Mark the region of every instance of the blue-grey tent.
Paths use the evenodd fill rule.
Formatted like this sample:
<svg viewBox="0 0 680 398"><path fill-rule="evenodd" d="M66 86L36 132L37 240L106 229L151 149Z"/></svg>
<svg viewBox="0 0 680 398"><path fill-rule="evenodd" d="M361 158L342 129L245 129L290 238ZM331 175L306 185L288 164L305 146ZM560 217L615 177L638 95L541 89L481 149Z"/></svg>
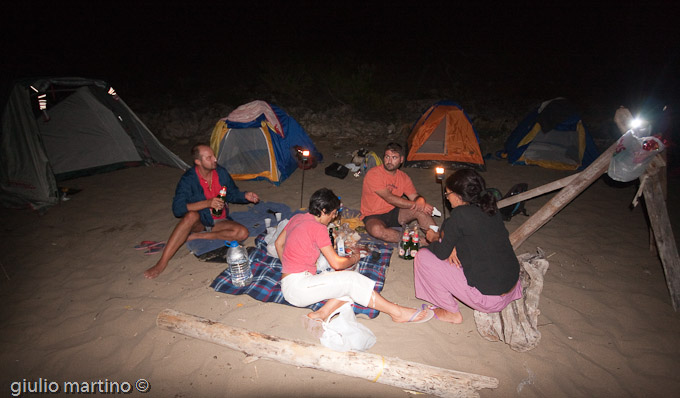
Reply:
<svg viewBox="0 0 680 398"><path fill-rule="evenodd" d="M544 102L533 110L520 122L507 139L503 150L497 155L508 160L511 164L528 165L536 165L548 168L567 170L582 170L599 157L599 152L578 111L569 101L563 98L557 98Z"/></svg>

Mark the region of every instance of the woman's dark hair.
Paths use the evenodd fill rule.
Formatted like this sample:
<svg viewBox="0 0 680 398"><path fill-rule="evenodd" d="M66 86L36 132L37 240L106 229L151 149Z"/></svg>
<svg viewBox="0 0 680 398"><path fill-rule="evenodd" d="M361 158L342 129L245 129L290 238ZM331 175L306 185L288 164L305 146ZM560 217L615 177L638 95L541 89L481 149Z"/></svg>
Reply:
<svg viewBox="0 0 680 398"><path fill-rule="evenodd" d="M313 193L310 198L309 205L309 213L315 216L321 216L323 212L328 213L332 212L334 210L339 208L341 204L340 200L336 194L334 194L332 190L325 188L321 188Z"/></svg>
<svg viewBox="0 0 680 398"><path fill-rule="evenodd" d="M494 215L498 210L495 196L490 192L486 190L485 180L474 169L460 169L448 177L446 181L446 187L451 191L459 195L463 201L478 207L485 213L490 216Z"/></svg>

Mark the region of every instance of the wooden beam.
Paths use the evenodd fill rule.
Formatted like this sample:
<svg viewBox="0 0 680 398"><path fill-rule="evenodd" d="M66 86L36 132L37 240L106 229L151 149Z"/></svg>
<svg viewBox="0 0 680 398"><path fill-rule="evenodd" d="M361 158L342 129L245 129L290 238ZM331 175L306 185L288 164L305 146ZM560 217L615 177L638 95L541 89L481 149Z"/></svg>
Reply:
<svg viewBox="0 0 680 398"><path fill-rule="evenodd" d="M659 256L662 262L663 267L674 310L677 312L680 307L680 261L672 228L670 223L666 206L660 173L647 173L647 180L643 188L643 192L646 206L650 222L655 238Z"/></svg>
<svg viewBox="0 0 680 398"><path fill-rule="evenodd" d="M563 188L574 180L580 173L579 173L560 179L527 191L501 200L496 203L499 209L519 202L525 200L530 199L555 190Z"/></svg>
<svg viewBox="0 0 680 398"><path fill-rule="evenodd" d="M498 388L498 382L496 378L445 369L376 354L352 351L346 352L338 352L319 345L276 337L226 325L200 317L183 313L170 309L166 309L157 316L157 324L159 328L218 344L254 356L273 360L295 366L311 368L364 379L405 389L443 397L479 397L477 390L483 388Z"/></svg>
<svg viewBox="0 0 680 398"><path fill-rule="evenodd" d="M590 165L585 170L580 173L537 212L535 213L517 229L510 234L510 239L513 249L517 250L525 240L537 230L548 222L553 216L570 202L604 173L607 171L612 156L615 150L617 143L615 142Z"/></svg>
<svg viewBox="0 0 680 398"><path fill-rule="evenodd" d="M647 169L649 173L658 173L661 186L663 194L664 202L667 201L667 172L666 168L667 160L667 151L665 150L660 153L656 155L650 164ZM657 248L653 230L651 224L650 226L649 235L650 251L653 255L657 255Z"/></svg>

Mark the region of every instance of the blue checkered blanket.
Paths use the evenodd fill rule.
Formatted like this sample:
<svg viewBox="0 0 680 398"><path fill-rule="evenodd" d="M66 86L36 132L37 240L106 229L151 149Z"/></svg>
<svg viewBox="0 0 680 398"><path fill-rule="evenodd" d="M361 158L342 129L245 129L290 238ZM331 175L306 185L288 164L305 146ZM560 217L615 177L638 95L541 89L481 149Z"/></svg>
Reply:
<svg viewBox="0 0 680 398"><path fill-rule="evenodd" d="M223 271L210 285L215 291L235 295L246 294L257 300L265 302L272 302L291 305L284 299L279 282L281 278L282 266L280 260L267 254L267 245L264 239L264 233L257 236L255 240L256 248L250 252L250 258L253 275L253 281L249 286L241 287L236 287L231 284L231 276L228 268ZM367 245L371 251L379 254L366 256L358 263L356 271L376 281L374 291L381 292L384 286L385 274L391 258L393 246L371 242ZM355 304L352 305L356 314L364 314L373 319L379 315L379 311ZM307 307L314 311L318 310L326 301L322 301ZM360 244L366 243L360 240Z"/></svg>

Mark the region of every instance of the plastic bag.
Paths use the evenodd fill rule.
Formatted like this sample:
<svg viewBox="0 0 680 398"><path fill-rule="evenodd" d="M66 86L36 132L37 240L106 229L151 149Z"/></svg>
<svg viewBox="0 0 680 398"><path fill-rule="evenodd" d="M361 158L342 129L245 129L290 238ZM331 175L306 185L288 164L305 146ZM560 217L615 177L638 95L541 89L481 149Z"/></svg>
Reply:
<svg viewBox="0 0 680 398"><path fill-rule="evenodd" d="M351 350L360 351L364 351L371 348L376 342L376 337L371 330L357 321L352 306L352 302L347 302L339 308L322 324L324 331L320 339L320 343L326 347L342 352Z"/></svg>
<svg viewBox="0 0 680 398"><path fill-rule="evenodd" d="M615 152L611 160L607 174L614 180L622 182L629 182L641 176L656 154L664 150L664 144L658 138L651 136L645 136L633 130L629 130L618 140Z"/></svg>
<svg viewBox="0 0 680 398"><path fill-rule="evenodd" d="M267 227L267 234L264 238L265 243L267 243L267 254L272 257L278 258L278 253L276 252L275 243L276 240L283 230L289 221L288 218L280 221L276 228L272 227Z"/></svg>

